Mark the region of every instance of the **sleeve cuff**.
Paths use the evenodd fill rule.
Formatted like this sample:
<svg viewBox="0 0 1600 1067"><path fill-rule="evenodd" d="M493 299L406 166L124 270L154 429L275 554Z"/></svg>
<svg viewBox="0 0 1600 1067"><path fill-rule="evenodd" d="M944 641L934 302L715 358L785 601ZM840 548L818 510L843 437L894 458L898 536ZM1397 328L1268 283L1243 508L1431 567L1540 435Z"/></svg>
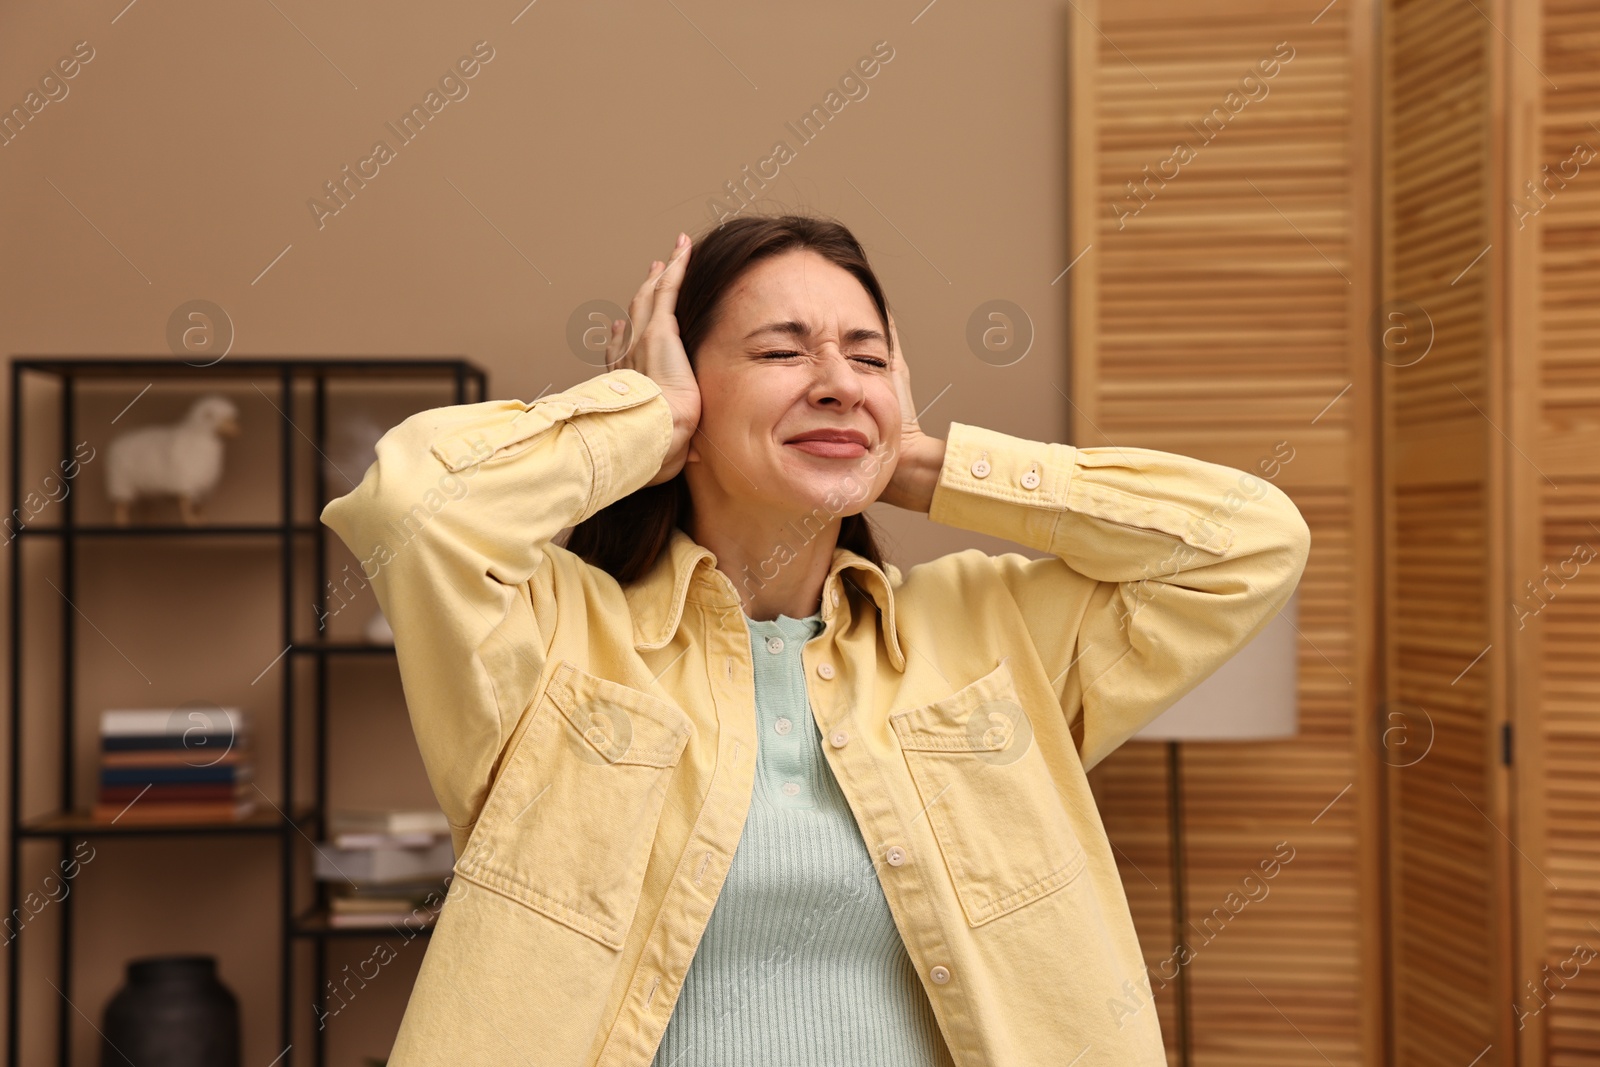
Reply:
<svg viewBox="0 0 1600 1067"><path fill-rule="evenodd" d="M603 508L641 488L658 473L672 443L674 423L671 407L665 400L658 383L641 372L621 368L586 382L598 398L594 407L581 407L577 413L613 412L636 407L630 414L594 419L577 418L573 423L591 457L592 492L577 522L584 521Z"/></svg>
<svg viewBox="0 0 1600 1067"><path fill-rule="evenodd" d="M1175 489L1170 498L1157 494L1156 485L1175 477L1181 487L1183 470L1157 471L1154 464L1161 460L1199 463L1146 449L1099 448L1083 449L1067 444L1036 442L983 427L952 422L946 441L946 450L928 515L934 521L999 537L1045 552L1063 556L1069 549L1060 539L1071 535L1072 521L1062 522L1067 515L1090 518L1122 527L1162 534L1212 555L1224 555L1233 545L1235 530L1187 505ZM1151 464L1151 473L1141 476L1139 463Z"/></svg>
<svg viewBox="0 0 1600 1067"><path fill-rule="evenodd" d="M999 537L1046 552L1052 551L1056 526L1069 498L1076 466L1076 446L1032 441L980 426L951 422L947 435L945 453L928 514L932 521Z"/></svg>

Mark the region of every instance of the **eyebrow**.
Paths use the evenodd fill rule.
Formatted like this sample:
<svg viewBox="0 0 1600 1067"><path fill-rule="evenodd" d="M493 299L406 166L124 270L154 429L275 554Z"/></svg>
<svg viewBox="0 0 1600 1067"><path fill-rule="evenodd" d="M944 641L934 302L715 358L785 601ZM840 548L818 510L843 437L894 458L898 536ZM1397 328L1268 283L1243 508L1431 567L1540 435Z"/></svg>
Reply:
<svg viewBox="0 0 1600 1067"><path fill-rule="evenodd" d="M811 335L811 329L806 323L795 320L784 320L763 325L747 334L745 341L764 333L775 332L803 339ZM846 331L843 338L846 343L856 343L866 341L880 341L887 344L887 339L881 331L869 328L857 328Z"/></svg>

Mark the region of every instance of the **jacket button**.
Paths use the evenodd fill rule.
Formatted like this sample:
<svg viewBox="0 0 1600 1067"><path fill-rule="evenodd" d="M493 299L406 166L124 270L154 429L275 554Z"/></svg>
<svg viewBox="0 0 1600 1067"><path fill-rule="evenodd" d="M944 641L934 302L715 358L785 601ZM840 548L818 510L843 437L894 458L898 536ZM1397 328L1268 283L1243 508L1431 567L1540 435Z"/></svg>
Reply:
<svg viewBox="0 0 1600 1067"><path fill-rule="evenodd" d="M949 979L949 972L947 968L942 965L937 965L930 969L930 976L933 981L940 984L946 983Z"/></svg>
<svg viewBox="0 0 1600 1067"><path fill-rule="evenodd" d="M786 717L780 717L774 724L774 728L777 733L781 735L785 735L790 732L792 725L791 720Z"/></svg>
<svg viewBox="0 0 1600 1067"><path fill-rule="evenodd" d="M990 473L991 467L987 460L980 458L974 462L971 468L971 473L978 478L984 478Z"/></svg>
<svg viewBox="0 0 1600 1067"><path fill-rule="evenodd" d="M830 734L830 742L836 748L843 748L848 742L848 735L846 731L840 730Z"/></svg>
<svg viewBox="0 0 1600 1067"><path fill-rule="evenodd" d="M628 392L629 388L628 383L618 380L613 380L608 383L613 390L620 394Z"/></svg>
<svg viewBox="0 0 1600 1067"><path fill-rule="evenodd" d="M1034 489L1039 485L1041 480L1037 471L1030 469L1021 478L1021 483L1025 489Z"/></svg>
<svg viewBox="0 0 1600 1067"><path fill-rule="evenodd" d="M824 679L832 679L834 676L834 669L830 663L820 663L817 668L818 675Z"/></svg>
<svg viewBox="0 0 1600 1067"><path fill-rule="evenodd" d="M906 856L904 849L899 846L890 846L886 852L886 858L889 863L894 866L900 866L905 862Z"/></svg>

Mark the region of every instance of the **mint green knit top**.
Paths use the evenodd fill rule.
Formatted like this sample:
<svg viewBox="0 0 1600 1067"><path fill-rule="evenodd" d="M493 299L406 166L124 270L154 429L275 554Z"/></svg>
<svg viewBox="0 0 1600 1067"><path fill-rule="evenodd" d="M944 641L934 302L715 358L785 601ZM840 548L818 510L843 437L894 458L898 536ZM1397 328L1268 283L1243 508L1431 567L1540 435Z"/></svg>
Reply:
<svg viewBox="0 0 1600 1067"><path fill-rule="evenodd" d="M746 619L751 634L759 742L753 797L739 844L652 1064L656 1067L934 1067L950 1062L932 1010L894 922L865 842L821 748L822 738L809 707L801 649L824 625L819 611L808 618Z"/></svg>

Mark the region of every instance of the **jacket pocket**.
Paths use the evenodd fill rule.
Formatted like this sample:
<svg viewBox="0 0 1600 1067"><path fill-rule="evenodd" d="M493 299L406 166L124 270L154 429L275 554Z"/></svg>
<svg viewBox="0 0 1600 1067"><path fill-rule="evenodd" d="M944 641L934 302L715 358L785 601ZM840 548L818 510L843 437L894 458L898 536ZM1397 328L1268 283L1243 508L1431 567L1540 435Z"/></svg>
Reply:
<svg viewBox="0 0 1600 1067"><path fill-rule="evenodd" d="M941 700L893 714L889 718L970 926L979 926L1045 896L1073 880L1086 867L1087 857L1038 746L1033 743L1031 723L1019 700L1007 660L990 673Z"/></svg>
<svg viewBox="0 0 1600 1067"><path fill-rule="evenodd" d="M503 894L616 950L622 947L637 907L669 779L694 728L685 714L670 703L611 680L597 677L564 660L556 669L490 790L469 844L455 865L457 874Z"/></svg>

